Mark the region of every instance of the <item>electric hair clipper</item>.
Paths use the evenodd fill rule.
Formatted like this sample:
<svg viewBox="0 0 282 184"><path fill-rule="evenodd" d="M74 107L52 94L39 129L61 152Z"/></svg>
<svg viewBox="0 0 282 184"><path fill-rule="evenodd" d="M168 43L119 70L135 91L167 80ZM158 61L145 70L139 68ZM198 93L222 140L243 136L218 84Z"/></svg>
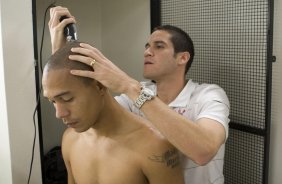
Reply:
<svg viewBox="0 0 282 184"><path fill-rule="evenodd" d="M67 41L71 41L78 40L77 31L76 25L73 23L71 23L67 25L66 26L64 29L64 34L66 37ZM63 20L69 17L66 16L62 16L60 19L61 22Z"/></svg>

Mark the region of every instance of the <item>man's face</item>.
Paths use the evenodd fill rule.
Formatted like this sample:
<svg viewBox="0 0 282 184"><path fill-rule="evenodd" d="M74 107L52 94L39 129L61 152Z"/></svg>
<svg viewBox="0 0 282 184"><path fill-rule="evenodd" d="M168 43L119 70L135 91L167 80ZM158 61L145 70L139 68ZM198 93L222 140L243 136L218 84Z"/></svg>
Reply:
<svg viewBox="0 0 282 184"><path fill-rule="evenodd" d="M56 110L56 117L63 120L64 124L75 129L76 132L81 132L85 131L91 127L93 127L98 118L102 108L103 108L103 103L101 93L99 93L98 87L95 80L88 86L76 77L71 75L67 69L61 69L57 70L52 70L48 72L44 72L42 80L43 90L44 96L49 99L50 102L52 102Z"/></svg>
<svg viewBox="0 0 282 184"><path fill-rule="evenodd" d="M172 43L170 39L170 34L165 31L160 30L153 32L149 38L149 40L145 47L144 56L144 69L143 74L145 78L157 81L160 80L165 77L168 77L176 72L177 65L176 58L174 52L174 48Z"/></svg>

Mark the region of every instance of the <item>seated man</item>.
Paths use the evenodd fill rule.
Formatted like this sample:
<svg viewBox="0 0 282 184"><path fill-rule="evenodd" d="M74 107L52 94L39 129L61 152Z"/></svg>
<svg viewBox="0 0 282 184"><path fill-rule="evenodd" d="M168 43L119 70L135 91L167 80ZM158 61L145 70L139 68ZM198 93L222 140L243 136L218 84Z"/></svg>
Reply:
<svg viewBox="0 0 282 184"><path fill-rule="evenodd" d="M95 80L83 77L75 76L70 73L71 69L88 70L94 70L90 66L82 63L69 60L72 47L79 47L79 42L70 42L52 55L44 68L42 80L44 95L47 98L53 103L56 110L56 117L62 119L64 123L69 127L64 133L62 143L62 151L64 160L68 173L68 183L72 184L76 183L81 184L132 184L184 184L184 179L179 160L178 152L166 139L149 127L149 123L144 119L127 111L119 105L106 88L100 83Z"/></svg>

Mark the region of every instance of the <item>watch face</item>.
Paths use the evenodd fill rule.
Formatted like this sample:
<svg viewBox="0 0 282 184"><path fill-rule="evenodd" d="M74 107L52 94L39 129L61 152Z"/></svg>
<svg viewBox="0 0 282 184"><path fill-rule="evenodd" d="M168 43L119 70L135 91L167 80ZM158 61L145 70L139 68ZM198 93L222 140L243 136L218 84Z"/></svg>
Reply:
<svg viewBox="0 0 282 184"><path fill-rule="evenodd" d="M155 96L154 92L151 90L147 88L145 88L143 89L144 93L145 93L150 96Z"/></svg>

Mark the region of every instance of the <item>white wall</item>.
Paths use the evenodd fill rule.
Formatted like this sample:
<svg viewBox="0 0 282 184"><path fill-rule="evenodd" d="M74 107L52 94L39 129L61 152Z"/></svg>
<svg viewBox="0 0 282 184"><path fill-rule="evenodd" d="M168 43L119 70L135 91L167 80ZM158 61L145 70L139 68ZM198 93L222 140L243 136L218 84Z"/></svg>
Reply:
<svg viewBox="0 0 282 184"><path fill-rule="evenodd" d="M1 142L0 147L0 184L12 184L27 183L28 176L31 158L33 138L34 134L33 119L33 113L36 104L34 60L33 53L33 33L31 0L0 0L1 25L0 60L0 107L0 138ZM41 184L41 170L38 143L38 138L35 147L35 154L33 167L33 171L30 184Z"/></svg>
<svg viewBox="0 0 282 184"><path fill-rule="evenodd" d="M10 142L9 138L8 119L7 108L6 103L7 105L6 96L6 90L4 74L4 64L3 47L2 34L0 34L0 57L1 55L0 62L1 60L0 69L0 94L1 92L0 99L0 138L1 142L0 147L0 164L1 162L0 169L0 174L1 172L0 179L0 183L8 183L6 184L12 183L11 157ZM2 3L0 3L0 13L1 11L2 7ZM0 14L0 22L2 22L2 15ZM2 23L0 23L0 30L2 30Z"/></svg>
<svg viewBox="0 0 282 184"><path fill-rule="evenodd" d="M150 0L103 0L102 7L102 49L105 55L113 61L117 65L129 75L138 80L143 80L143 52L148 38L150 34Z"/></svg>
<svg viewBox="0 0 282 184"><path fill-rule="evenodd" d="M282 136L282 115L281 111L282 103L282 49L282 21L281 23L282 15L282 0L274 0L274 35L273 42L274 40L273 51L273 55L275 55L277 59L275 63L273 63L273 75L272 86L273 84L272 91L272 117L271 132L270 157L269 184L281 184L282 180L282 176L281 172L282 168L282 159L281 155L282 149L282 142L281 144Z"/></svg>

